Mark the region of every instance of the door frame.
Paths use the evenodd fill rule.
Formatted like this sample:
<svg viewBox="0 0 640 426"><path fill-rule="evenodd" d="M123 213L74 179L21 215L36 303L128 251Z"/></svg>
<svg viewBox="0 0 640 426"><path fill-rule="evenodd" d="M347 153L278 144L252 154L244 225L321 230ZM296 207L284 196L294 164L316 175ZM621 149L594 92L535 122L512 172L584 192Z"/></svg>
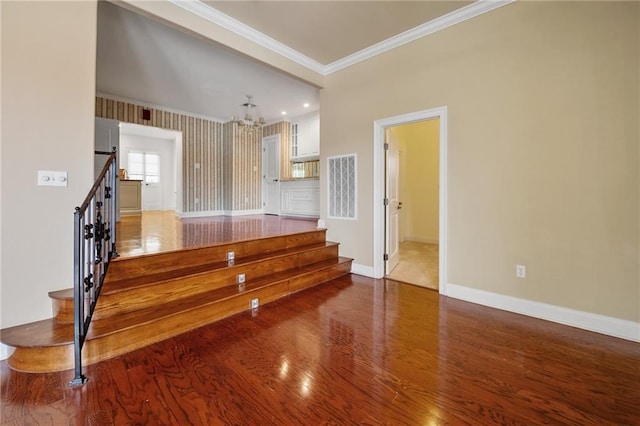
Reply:
<svg viewBox="0 0 640 426"><path fill-rule="evenodd" d="M375 120L373 124L373 156L374 160L373 183L373 270L375 278L382 278L385 272L384 263L385 237L385 208L384 204L385 190L385 167L384 148L386 128L437 118L440 120L439 131L439 256L439 294L447 295L446 285L447 281L447 244L448 240L447 221L447 106L442 106L426 110Z"/></svg>
<svg viewBox="0 0 640 426"><path fill-rule="evenodd" d="M282 137L280 133L263 137L262 140L262 172L263 176L262 181L262 209L264 214L266 203L266 197L267 193L266 182L266 144L273 140L276 142L277 149L277 153L276 157L277 161L278 178L277 187L277 206L278 206L276 215L280 215L281 211L281 205L280 201L281 193L280 181L281 161Z"/></svg>
<svg viewBox="0 0 640 426"><path fill-rule="evenodd" d="M179 131L158 127L120 121L120 139L125 134L136 135L151 138L170 139L173 145L173 156L172 160L174 168L174 176L172 176L172 185L174 186L175 202L175 209L176 215L181 216L183 213L183 174L182 159L183 133Z"/></svg>

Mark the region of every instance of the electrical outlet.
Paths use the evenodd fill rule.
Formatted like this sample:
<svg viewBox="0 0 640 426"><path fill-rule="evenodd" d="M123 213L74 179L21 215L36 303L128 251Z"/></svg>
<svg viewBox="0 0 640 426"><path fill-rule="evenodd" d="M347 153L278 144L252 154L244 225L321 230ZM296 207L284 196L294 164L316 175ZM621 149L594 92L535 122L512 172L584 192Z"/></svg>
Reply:
<svg viewBox="0 0 640 426"><path fill-rule="evenodd" d="M245 273L242 273L237 275L237 283L240 284L245 283L246 279L246 277Z"/></svg>
<svg viewBox="0 0 640 426"><path fill-rule="evenodd" d="M259 306L259 299L257 298L253 298L251 301L251 309L253 310L258 308Z"/></svg>
<svg viewBox="0 0 640 426"><path fill-rule="evenodd" d="M519 278L525 278L526 276L526 266L524 265L516 265L516 277Z"/></svg>

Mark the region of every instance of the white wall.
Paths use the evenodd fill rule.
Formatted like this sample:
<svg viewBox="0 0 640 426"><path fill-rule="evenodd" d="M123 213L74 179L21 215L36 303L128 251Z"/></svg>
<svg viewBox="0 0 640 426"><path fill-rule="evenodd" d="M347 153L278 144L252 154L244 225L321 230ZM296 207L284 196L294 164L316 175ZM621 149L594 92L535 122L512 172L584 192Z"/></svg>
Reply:
<svg viewBox="0 0 640 426"><path fill-rule="evenodd" d="M146 136L121 133L120 140L121 158L120 167L129 171L128 162L128 155L129 151L156 153L160 154L161 160L160 168L162 193L162 210L176 210L176 181L175 158L175 139L166 139ZM143 187L143 198L145 191ZM170 134L174 132L167 132Z"/></svg>
<svg viewBox="0 0 640 426"><path fill-rule="evenodd" d="M73 287L73 214L75 206L81 204L93 182L93 158L96 36L96 1L79 2L1 2L2 64L1 186L1 305L0 328L52 317L52 308L47 293L52 290ZM40 187L36 185L37 170L59 170L68 172L68 187Z"/></svg>

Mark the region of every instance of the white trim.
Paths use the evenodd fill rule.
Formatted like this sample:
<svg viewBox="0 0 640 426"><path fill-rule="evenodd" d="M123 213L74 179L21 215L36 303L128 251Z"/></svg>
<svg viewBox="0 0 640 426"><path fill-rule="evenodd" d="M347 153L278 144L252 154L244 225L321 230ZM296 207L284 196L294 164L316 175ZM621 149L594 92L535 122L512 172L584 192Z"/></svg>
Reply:
<svg viewBox="0 0 640 426"><path fill-rule="evenodd" d="M253 210L223 210L207 211L185 212L176 212L176 215L180 218L195 218L204 217L227 216L235 216L256 215L260 215L265 213L262 209L255 209Z"/></svg>
<svg viewBox="0 0 640 426"><path fill-rule="evenodd" d="M261 209L254 209L252 210L225 210L224 213L225 216L237 216L256 215L261 215L265 212Z"/></svg>
<svg viewBox="0 0 640 426"><path fill-rule="evenodd" d="M490 307L562 324L595 332L636 342L640 342L640 323L572 309L554 305L522 299L449 283L447 287L446 296Z"/></svg>
<svg viewBox="0 0 640 426"><path fill-rule="evenodd" d="M374 276L374 271L373 267L363 265L354 263L352 263L351 272L351 273L368 277L372 278L376 278Z"/></svg>
<svg viewBox="0 0 640 426"><path fill-rule="evenodd" d="M203 217L222 216L226 213L222 210L217 210L215 211L207 211L185 212L176 212L176 215L180 218L192 218Z"/></svg>
<svg viewBox="0 0 640 426"><path fill-rule="evenodd" d="M408 242L414 242L430 244L439 244L439 239L428 238L424 238L415 236L404 236L402 239L401 243Z"/></svg>
<svg viewBox="0 0 640 426"><path fill-rule="evenodd" d="M238 35L278 54L296 63L320 74L325 75L325 66L305 55L285 45L257 30L237 20L198 0L168 0L172 3L182 8Z"/></svg>
<svg viewBox="0 0 640 426"><path fill-rule="evenodd" d="M516 0L478 0L468 5L401 33L326 65L322 64L274 39L198 0L168 0L172 3L186 10L261 46L313 71L325 76L403 45L447 28L514 2Z"/></svg>
<svg viewBox="0 0 640 426"><path fill-rule="evenodd" d="M0 343L0 361L5 360L11 356L15 350L15 348L11 346L8 346L4 344Z"/></svg>
<svg viewBox="0 0 640 426"><path fill-rule="evenodd" d="M373 128L373 174L374 178L373 187L373 278L380 278L384 277L384 262L383 257L385 244L385 208L383 203L385 183L384 146L385 129L388 127L412 123L429 119L438 118L440 122L440 144L439 148L440 154L439 195L439 293L447 295L447 244L448 236L447 213L447 145L447 107L443 106L427 110L410 113L374 121Z"/></svg>
<svg viewBox="0 0 640 426"><path fill-rule="evenodd" d="M401 33L354 53L329 64L324 67L324 76L328 75L388 51L465 21L511 3L516 0L479 0L468 5Z"/></svg>

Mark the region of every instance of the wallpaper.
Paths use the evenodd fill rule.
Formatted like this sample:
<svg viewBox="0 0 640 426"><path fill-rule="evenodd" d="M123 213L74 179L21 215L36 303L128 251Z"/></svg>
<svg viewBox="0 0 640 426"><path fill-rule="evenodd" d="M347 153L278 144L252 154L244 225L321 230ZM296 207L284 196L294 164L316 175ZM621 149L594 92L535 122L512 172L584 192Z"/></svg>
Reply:
<svg viewBox="0 0 640 426"><path fill-rule="evenodd" d="M273 124L263 127L263 137L279 134L281 135L281 145L280 150L281 154L280 171L280 179L288 179L292 177L291 173L289 141L290 137L290 123L283 121L278 123Z"/></svg>
<svg viewBox="0 0 640 426"><path fill-rule="evenodd" d="M184 212L201 212L231 210L251 210L261 208L261 148L262 130L249 130L232 123L222 123L186 115L100 97L96 97L95 116L125 122L158 127L182 132L183 136L182 158L183 178L183 203L182 208ZM143 112L146 108L150 113L149 120L143 120Z"/></svg>

